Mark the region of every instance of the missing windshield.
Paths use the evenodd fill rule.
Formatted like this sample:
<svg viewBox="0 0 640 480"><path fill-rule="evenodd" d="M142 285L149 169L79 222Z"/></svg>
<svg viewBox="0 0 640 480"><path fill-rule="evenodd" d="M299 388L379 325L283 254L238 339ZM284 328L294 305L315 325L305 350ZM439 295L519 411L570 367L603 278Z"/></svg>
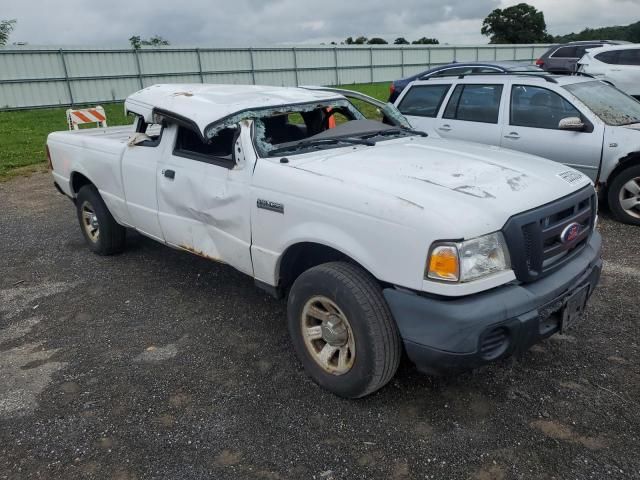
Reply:
<svg viewBox="0 0 640 480"><path fill-rule="evenodd" d="M402 126L385 124L379 121L365 119L359 110L347 101L335 101L333 102L310 105L264 110L254 120L255 126L254 135L256 148L259 154L264 157L296 152L302 152L354 145L372 146L377 141L416 133Z"/></svg>

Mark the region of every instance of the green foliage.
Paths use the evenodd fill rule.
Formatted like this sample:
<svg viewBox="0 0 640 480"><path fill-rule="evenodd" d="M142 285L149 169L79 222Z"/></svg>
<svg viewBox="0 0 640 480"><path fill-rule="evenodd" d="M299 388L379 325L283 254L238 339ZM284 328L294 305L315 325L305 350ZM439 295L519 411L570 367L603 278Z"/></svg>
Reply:
<svg viewBox="0 0 640 480"><path fill-rule="evenodd" d="M169 41L158 35L153 36L148 39L142 39L140 36L136 35L129 38L129 41L133 49L139 49L143 46L163 46L170 45Z"/></svg>
<svg viewBox="0 0 640 480"><path fill-rule="evenodd" d="M0 20L0 47L6 44L12 31L13 31L15 27L16 22L15 18L10 20Z"/></svg>
<svg viewBox="0 0 640 480"><path fill-rule="evenodd" d="M370 45L379 44L388 44L388 42L382 38L378 37L373 37L367 41L367 44L372 44Z"/></svg>
<svg viewBox="0 0 640 480"><path fill-rule="evenodd" d="M407 45L410 43L403 37L399 37L395 39L393 43L396 45Z"/></svg>
<svg viewBox="0 0 640 480"><path fill-rule="evenodd" d="M432 45L439 44L439 40L435 38L431 38L423 37L421 39L415 40L410 43L415 44L434 44Z"/></svg>
<svg viewBox="0 0 640 480"><path fill-rule="evenodd" d="M546 25L543 12L539 11L534 7L525 3L521 3L516 5L502 9L495 9L484 19L481 31L483 35L490 36L490 43L495 44L503 44L542 43L554 40L546 31Z"/></svg>
<svg viewBox="0 0 640 480"><path fill-rule="evenodd" d="M554 37L554 41L558 43L566 43L571 41L588 40L622 40L634 43L640 43L640 21L638 22L624 26L617 26L597 28L593 29L587 28L578 33L572 33Z"/></svg>

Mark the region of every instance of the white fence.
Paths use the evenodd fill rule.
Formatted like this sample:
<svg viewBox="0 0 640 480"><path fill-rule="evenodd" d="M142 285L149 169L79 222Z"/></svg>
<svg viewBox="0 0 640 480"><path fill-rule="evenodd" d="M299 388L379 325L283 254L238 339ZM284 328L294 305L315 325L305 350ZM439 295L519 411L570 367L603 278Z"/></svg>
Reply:
<svg viewBox="0 0 640 480"><path fill-rule="evenodd" d="M121 101L132 92L156 83L217 83L291 85L335 85L357 83L386 82L454 61L482 61L509 60L532 61L547 50L547 45L425 46L332 46L277 48L227 48L223 49L203 48L167 48L134 50L112 49L0 49L0 110L49 107Z"/></svg>

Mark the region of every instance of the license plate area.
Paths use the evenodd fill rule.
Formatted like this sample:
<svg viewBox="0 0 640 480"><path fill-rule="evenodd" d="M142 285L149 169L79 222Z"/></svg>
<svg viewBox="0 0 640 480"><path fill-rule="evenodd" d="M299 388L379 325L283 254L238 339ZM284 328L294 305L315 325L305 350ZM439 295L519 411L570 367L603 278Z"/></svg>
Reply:
<svg viewBox="0 0 640 480"><path fill-rule="evenodd" d="M590 284L585 284L569 296L561 312L561 334L578 322L584 313L589 295Z"/></svg>

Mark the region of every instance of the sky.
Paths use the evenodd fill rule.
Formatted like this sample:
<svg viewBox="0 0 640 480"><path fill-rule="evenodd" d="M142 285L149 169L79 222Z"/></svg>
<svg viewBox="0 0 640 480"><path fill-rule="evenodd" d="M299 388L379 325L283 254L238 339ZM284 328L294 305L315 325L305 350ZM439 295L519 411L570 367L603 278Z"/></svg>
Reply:
<svg viewBox="0 0 640 480"><path fill-rule="evenodd" d="M479 33L483 18L495 8L503 8L520 2L499 0L324 0L313 2L301 0L153 0L107 0L102 2L81 0L22 0L5 3L0 12L0 19L17 19L17 25L9 42L27 42L32 45L83 45L126 46L131 35L146 37L159 34L177 46L254 46L313 44L339 42L350 36L382 37L391 43L398 36L411 40L425 36L438 38L441 43L460 44L481 44L489 41ZM640 0L528 0L530 4L544 12L548 32L555 35L579 31L586 27L625 25L640 20Z"/></svg>

